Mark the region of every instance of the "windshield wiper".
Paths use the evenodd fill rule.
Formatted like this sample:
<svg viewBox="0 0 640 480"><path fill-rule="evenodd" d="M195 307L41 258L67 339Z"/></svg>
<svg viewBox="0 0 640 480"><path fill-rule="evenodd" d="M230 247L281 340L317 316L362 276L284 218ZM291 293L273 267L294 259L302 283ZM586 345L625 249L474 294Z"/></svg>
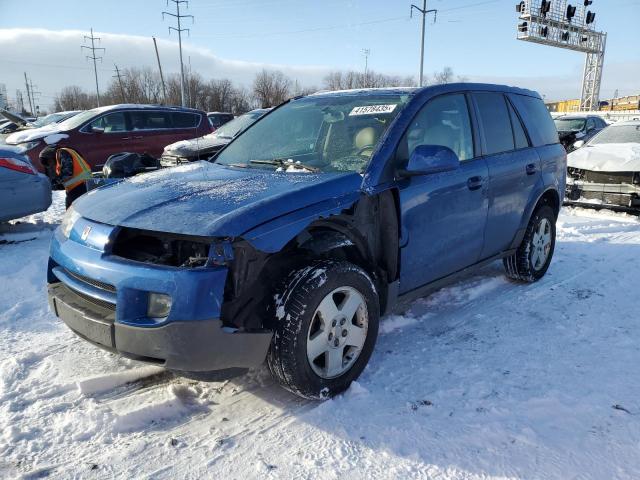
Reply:
<svg viewBox="0 0 640 480"><path fill-rule="evenodd" d="M317 167L309 166L304 164L299 161L294 161L290 159L269 159L267 160L250 160L250 164L258 164L271 165L287 169L291 167L294 169L302 169L315 173L321 172Z"/></svg>

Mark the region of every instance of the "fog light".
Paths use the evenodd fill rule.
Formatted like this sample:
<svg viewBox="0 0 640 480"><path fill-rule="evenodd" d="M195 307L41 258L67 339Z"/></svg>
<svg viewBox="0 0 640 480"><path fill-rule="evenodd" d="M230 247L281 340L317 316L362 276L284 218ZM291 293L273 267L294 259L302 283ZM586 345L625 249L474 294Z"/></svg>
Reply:
<svg viewBox="0 0 640 480"><path fill-rule="evenodd" d="M147 315L151 318L164 318L168 316L171 309L172 301L171 297L169 295L157 293L149 293L148 304L148 310Z"/></svg>

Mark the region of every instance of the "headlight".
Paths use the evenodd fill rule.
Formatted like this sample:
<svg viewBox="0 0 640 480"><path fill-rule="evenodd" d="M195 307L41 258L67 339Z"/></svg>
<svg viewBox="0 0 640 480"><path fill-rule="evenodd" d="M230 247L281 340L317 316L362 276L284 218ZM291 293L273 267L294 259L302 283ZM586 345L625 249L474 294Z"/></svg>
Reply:
<svg viewBox="0 0 640 480"><path fill-rule="evenodd" d="M26 142L18 144L17 147L22 151L20 152L25 152L30 150L34 148L40 144L39 140L36 141Z"/></svg>
<svg viewBox="0 0 640 480"><path fill-rule="evenodd" d="M72 205L67 211L61 223L60 228L62 233L65 238L69 238L70 233L73 227L76 222L80 217L80 216L74 209Z"/></svg>
<svg viewBox="0 0 640 480"><path fill-rule="evenodd" d="M170 312L172 304L172 300L170 296L165 294L155 293L149 293L148 302L148 310L147 315L151 318L164 318L168 316Z"/></svg>

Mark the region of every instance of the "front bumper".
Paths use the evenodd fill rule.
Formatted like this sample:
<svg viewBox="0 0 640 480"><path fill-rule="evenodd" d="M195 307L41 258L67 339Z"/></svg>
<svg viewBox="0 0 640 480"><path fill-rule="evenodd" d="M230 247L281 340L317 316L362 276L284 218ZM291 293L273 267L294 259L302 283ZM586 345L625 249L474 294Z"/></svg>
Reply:
<svg viewBox="0 0 640 480"><path fill-rule="evenodd" d="M575 180L571 183L567 183L566 187L565 204L593 207L612 207L623 210L635 211L640 210L640 186L625 183L617 184L587 182L579 180Z"/></svg>
<svg viewBox="0 0 640 480"><path fill-rule="evenodd" d="M108 246L112 238L111 227L80 219L73 228L69 239L65 239L57 229L52 242L48 276L49 280L48 293L51 309L69 328L82 337L100 347L127 357L177 370L192 372L204 372L234 368L252 368L264 362L271 340L272 331L244 331L224 326L220 318L220 308L227 269L185 269L155 266L125 260L110 254ZM169 316L165 319L146 318L146 306L149 292L165 293L173 298L173 304ZM84 240L77 235L91 225L91 231Z"/></svg>

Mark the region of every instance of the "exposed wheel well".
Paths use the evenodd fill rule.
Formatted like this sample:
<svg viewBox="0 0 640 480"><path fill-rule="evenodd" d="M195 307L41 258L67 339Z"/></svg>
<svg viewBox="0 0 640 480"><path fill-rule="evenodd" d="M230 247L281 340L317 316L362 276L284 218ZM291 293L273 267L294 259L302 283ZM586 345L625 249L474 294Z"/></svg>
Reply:
<svg viewBox="0 0 640 480"><path fill-rule="evenodd" d="M556 220L558 216L560 208L560 201L559 196L557 191L553 189L548 189L550 190L545 191L538 201L536 206L536 210L541 204L547 204L552 207Z"/></svg>

